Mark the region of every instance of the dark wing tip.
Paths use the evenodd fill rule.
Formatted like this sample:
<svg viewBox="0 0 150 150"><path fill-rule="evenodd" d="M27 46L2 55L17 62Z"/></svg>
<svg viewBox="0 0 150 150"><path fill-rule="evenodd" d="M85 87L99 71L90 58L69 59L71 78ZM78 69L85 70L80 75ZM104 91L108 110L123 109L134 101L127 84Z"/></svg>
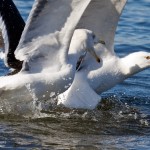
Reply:
<svg viewBox="0 0 150 150"><path fill-rule="evenodd" d="M0 3L0 11L1 19L4 25L4 28L2 30L3 37L4 39L4 43L8 45L4 47L8 48L6 50L5 48L6 63L7 63L9 67L13 68L18 69L18 66L20 66L20 62L21 61L16 60L14 53L14 52L16 49L20 40L21 34L22 36L22 32L24 29L25 23L18 10L12 0L1 0ZM17 63L19 63L19 64L15 65ZM8 61L11 60L10 62ZM4 30L6 31L3 31ZM5 38L6 37L8 38Z"/></svg>

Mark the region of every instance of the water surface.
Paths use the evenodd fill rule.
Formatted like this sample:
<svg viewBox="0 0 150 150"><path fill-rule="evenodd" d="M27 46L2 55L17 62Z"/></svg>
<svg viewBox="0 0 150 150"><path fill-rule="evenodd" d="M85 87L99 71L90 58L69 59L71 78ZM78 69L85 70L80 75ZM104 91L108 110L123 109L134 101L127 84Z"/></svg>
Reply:
<svg viewBox="0 0 150 150"><path fill-rule="evenodd" d="M126 80L125 82L102 94L103 99L101 105L96 109L92 111L86 110L67 109L62 107L54 107L48 110L42 117L36 118L24 118L21 114L14 115L10 113L6 114L0 113L0 148L3 149L55 149L83 149L87 150L108 149L112 150L121 149L133 149L146 150L150 149L150 76L150 69L148 69ZM128 0L127 6L126 6L119 23L116 34L115 43L115 50L121 57L133 52L142 50L150 52L150 18L149 14L150 2L149 0ZM26 20L29 12L33 3L33 0L14 0L24 19ZM4 75L8 70L0 60L0 74Z"/></svg>

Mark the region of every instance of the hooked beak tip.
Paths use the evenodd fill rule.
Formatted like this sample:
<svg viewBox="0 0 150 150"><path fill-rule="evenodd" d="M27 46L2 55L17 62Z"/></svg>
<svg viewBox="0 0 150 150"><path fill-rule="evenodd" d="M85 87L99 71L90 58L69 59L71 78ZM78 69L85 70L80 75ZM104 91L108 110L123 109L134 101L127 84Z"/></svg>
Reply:
<svg viewBox="0 0 150 150"><path fill-rule="evenodd" d="M96 60L99 64L101 61L99 57L97 57Z"/></svg>

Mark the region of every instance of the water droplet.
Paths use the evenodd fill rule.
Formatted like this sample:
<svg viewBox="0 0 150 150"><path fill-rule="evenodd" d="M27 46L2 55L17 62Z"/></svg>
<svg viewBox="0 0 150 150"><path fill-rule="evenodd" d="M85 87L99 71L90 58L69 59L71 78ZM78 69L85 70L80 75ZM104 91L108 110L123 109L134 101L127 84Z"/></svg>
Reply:
<svg viewBox="0 0 150 150"><path fill-rule="evenodd" d="M67 89L69 88L69 87L68 85L63 88Z"/></svg>
<svg viewBox="0 0 150 150"><path fill-rule="evenodd" d="M78 89L75 90L78 91L79 91L79 87Z"/></svg>
<svg viewBox="0 0 150 150"><path fill-rule="evenodd" d="M55 96L55 92L51 92L50 95L51 98Z"/></svg>

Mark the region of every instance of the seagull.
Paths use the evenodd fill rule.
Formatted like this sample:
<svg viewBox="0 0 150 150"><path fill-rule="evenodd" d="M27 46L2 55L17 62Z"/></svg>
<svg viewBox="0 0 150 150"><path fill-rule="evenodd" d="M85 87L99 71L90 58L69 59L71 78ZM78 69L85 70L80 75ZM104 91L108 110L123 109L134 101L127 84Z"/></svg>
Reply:
<svg viewBox="0 0 150 150"><path fill-rule="evenodd" d="M0 99L21 100L27 100L31 99L36 100L45 100L49 99L54 98L59 94L67 90L73 81L76 70L76 65L79 61L79 68L82 63L82 59L84 59L88 51L100 63L100 59L97 55L94 50L94 46L99 42L93 32L87 29L78 29L74 32L75 29L83 13L91 0L80 0L82 1L74 0L35 0L32 8L28 18L26 24L25 24L12 0L8 1L4 0L0 2L0 6L2 26L2 34L4 38L5 50L5 63L11 68L15 69L15 74L13 71L12 75L0 77ZM71 39L73 44L72 49L73 53L69 55L68 52ZM17 23L13 24L14 20ZM10 10L10 12L6 11Z"/></svg>
<svg viewBox="0 0 150 150"><path fill-rule="evenodd" d="M79 28L85 28L93 31L97 36L101 37L105 41L105 45L100 43L95 46L96 52L101 58L101 64L97 64L93 61L89 55L84 59L84 63L79 67L81 68L75 75L74 81L68 90L58 96L58 105L62 104L67 107L74 108L95 109L101 100L100 94L103 92L108 90L118 84L122 82L126 79L139 72L150 67L150 53L141 51L132 53L126 56L121 58L115 53L114 48L114 39L117 26L119 19L127 0L93 0L88 6L79 22L77 26ZM70 45L70 50L71 50L72 45ZM72 53L72 51L68 52Z"/></svg>

